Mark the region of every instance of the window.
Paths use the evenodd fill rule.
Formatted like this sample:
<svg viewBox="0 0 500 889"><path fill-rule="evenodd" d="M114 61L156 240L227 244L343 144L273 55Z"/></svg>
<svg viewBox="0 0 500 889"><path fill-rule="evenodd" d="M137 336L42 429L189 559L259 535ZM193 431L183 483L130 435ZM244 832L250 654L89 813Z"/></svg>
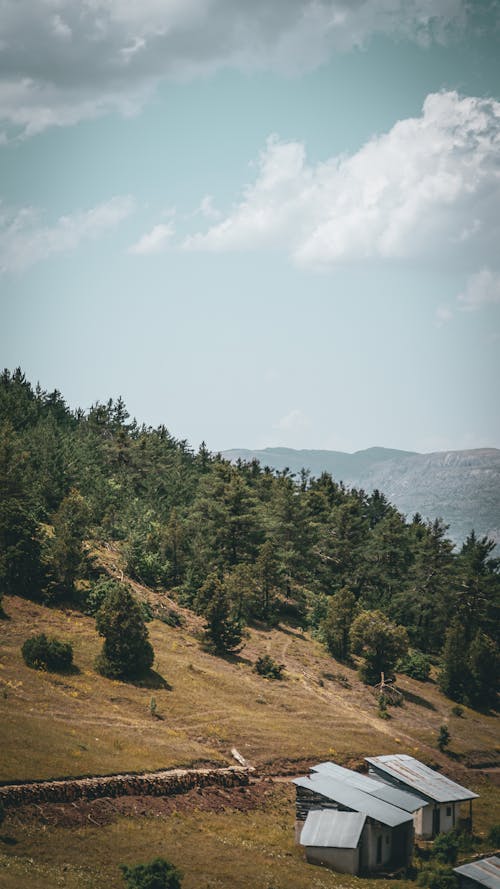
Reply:
<svg viewBox="0 0 500 889"><path fill-rule="evenodd" d="M446 815L447 817L451 817L452 813L452 807L450 806L449 805L446 809Z"/></svg>

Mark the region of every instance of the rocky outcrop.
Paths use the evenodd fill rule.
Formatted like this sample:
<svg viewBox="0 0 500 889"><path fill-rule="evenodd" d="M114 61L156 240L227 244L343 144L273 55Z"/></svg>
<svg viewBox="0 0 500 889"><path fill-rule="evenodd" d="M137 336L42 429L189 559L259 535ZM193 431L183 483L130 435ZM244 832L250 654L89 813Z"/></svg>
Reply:
<svg viewBox="0 0 500 889"><path fill-rule="evenodd" d="M235 787L249 784L249 768L230 767L221 769L171 770L138 775L131 774L38 782L0 786L0 800L5 807L52 802L70 802L80 799L90 799L125 796L166 796L184 793L194 788L202 788L208 786Z"/></svg>

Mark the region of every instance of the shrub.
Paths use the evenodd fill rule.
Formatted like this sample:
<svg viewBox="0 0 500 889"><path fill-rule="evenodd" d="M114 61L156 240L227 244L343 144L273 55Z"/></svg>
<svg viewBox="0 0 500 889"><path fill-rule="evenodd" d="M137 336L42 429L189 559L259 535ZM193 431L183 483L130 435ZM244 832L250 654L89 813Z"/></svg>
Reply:
<svg viewBox="0 0 500 889"><path fill-rule="evenodd" d="M162 858L157 858L149 863L136 865L131 867L125 865L121 865L121 869L128 889L180 889L182 874L173 864Z"/></svg>
<svg viewBox="0 0 500 889"><path fill-rule="evenodd" d="M487 839L490 844L496 848L500 847L500 822L492 826L489 831Z"/></svg>
<svg viewBox="0 0 500 889"><path fill-rule="evenodd" d="M451 714L456 717L462 717L464 712L463 708L459 705L454 705L451 710Z"/></svg>
<svg viewBox="0 0 500 889"><path fill-rule="evenodd" d="M278 664L270 655L266 654L258 658L255 664L255 671L262 676L269 679L281 680L283 677L284 664Z"/></svg>
<svg viewBox="0 0 500 889"><path fill-rule="evenodd" d="M450 733L446 725L440 726L437 742L437 745L440 751L444 752L446 748L449 744L451 739Z"/></svg>
<svg viewBox="0 0 500 889"><path fill-rule="evenodd" d="M422 870L417 879L418 885L430 889L458 889L458 880L451 867L438 867L434 866Z"/></svg>
<svg viewBox="0 0 500 889"><path fill-rule="evenodd" d="M455 865L457 859L460 842L459 835L455 832L451 832L446 834L439 834L434 841L431 853L433 859L443 864Z"/></svg>
<svg viewBox="0 0 500 889"><path fill-rule="evenodd" d="M27 666L36 669L46 669L58 671L68 670L72 666L73 658L73 649L70 643L62 642L54 637L49 638L43 633L38 635L30 637L25 641L22 647L22 656Z"/></svg>
<svg viewBox="0 0 500 889"><path fill-rule="evenodd" d="M422 682L426 681L429 677L431 665L430 658L426 655L419 651L413 650L405 658L398 662L397 668L398 672L402 673Z"/></svg>
<svg viewBox="0 0 500 889"><path fill-rule="evenodd" d="M92 585L86 595L85 604L85 613L94 617L102 605L108 593L116 587L116 582L108 577L100 579Z"/></svg>
<svg viewBox="0 0 500 889"><path fill-rule="evenodd" d="M180 627L185 625L185 620L182 614L177 611L173 608L169 607L168 608L161 606L156 612L154 616L163 623L174 628Z"/></svg>

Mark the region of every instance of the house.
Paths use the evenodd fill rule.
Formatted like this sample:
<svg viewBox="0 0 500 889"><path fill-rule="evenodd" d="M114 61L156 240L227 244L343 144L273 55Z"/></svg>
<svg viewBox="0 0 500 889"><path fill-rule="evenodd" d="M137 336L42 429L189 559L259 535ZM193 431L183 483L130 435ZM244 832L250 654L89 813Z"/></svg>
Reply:
<svg viewBox="0 0 500 889"><path fill-rule="evenodd" d="M404 868L411 863L414 835L412 814L370 794L363 790L321 770L293 781L296 787L296 840L305 846L307 860L349 873L363 873Z"/></svg>
<svg viewBox="0 0 500 889"><path fill-rule="evenodd" d="M459 881L460 889L500 889L500 857L494 856L476 861L454 868L454 871L457 876Z"/></svg>
<svg viewBox="0 0 500 889"><path fill-rule="evenodd" d="M382 781L390 786L414 795L424 801L424 805L414 813L415 835L425 838L432 838L439 833L449 832L460 824L472 829L472 801L478 795L459 785L440 773L432 769L410 756L401 754L365 758L369 765L369 776ZM461 804L469 801L469 814L467 819L461 818Z"/></svg>

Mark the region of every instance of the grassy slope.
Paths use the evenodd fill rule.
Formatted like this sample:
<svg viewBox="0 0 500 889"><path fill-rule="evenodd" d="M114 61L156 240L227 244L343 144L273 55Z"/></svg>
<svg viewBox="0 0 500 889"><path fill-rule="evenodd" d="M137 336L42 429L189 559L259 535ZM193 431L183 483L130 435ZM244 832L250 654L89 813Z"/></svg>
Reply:
<svg viewBox="0 0 500 889"><path fill-rule="evenodd" d="M93 620L70 610L62 612L11 597L4 605L10 619L0 624L0 720L1 730L0 781L134 770L138 771L204 762L228 763L233 744L257 767L276 772L326 757L354 763L367 754L401 751L438 764L458 780L480 790L476 824L483 829L498 819L498 795L485 780L464 771L458 760L440 755L434 746L438 728L447 719L452 737L452 754L479 759L498 751L498 720L465 709L463 718L451 716L451 703L441 695L434 684L401 679L410 699L385 722L377 717L374 697L358 680L354 671L336 663L306 634L289 627L272 630L252 630L239 658L223 660L204 652L196 635L202 624L190 615L186 626L175 630L155 620L149 626L156 654L155 669L172 687L153 689L107 680L94 674L92 664L100 646ZM186 870L185 889L208 887L337 887L358 885L359 881L306 866L293 842L293 810L291 789L275 784L264 809L249 813L182 813L165 817L122 818L104 827L69 828L23 825L8 830L18 845L0 844L0 873L8 889L50 886L122 886L117 863L144 860L163 853ZM21 659L20 646L28 634L42 630L72 641L79 674L60 676L28 670ZM267 651L286 665L287 679L282 682L267 682L251 670L257 656ZM153 719L148 709L153 694L162 720Z"/></svg>

